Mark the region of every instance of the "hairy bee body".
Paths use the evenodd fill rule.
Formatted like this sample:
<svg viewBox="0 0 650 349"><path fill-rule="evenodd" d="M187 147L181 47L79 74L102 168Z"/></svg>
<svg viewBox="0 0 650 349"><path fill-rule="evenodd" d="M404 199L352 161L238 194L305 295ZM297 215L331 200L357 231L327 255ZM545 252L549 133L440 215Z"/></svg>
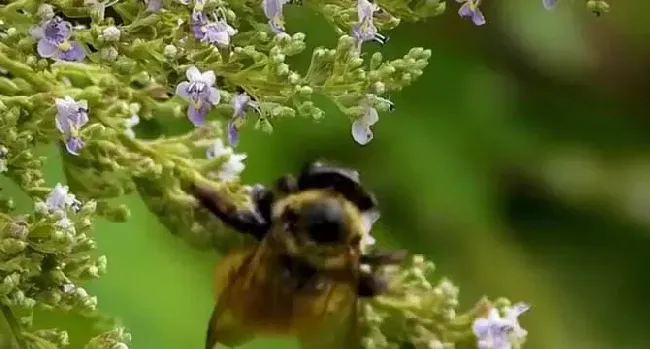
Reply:
<svg viewBox="0 0 650 349"><path fill-rule="evenodd" d="M304 348L316 349L327 348L357 349L360 344L357 328L357 297L372 297L381 291L382 283L375 274L360 269L361 264L379 265L396 261L390 259L391 254L364 254L364 243L372 224L378 217L374 198L359 185L357 174L348 170L330 167L317 163L307 167L296 181L292 176L284 176L278 184L275 193L257 185L252 194L254 206L252 210L241 210L220 199L218 194L205 188L194 188L194 194L201 204L233 228L257 237L258 243L231 252L222 258L216 269L215 282L217 302L209 323L205 349L211 349L217 342L233 348L257 336L296 336Z"/></svg>

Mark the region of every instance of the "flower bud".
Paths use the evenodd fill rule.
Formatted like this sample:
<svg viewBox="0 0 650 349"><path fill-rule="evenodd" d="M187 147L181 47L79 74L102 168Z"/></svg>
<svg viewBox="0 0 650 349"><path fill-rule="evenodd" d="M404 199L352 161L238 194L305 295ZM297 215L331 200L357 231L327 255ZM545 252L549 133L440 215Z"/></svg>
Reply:
<svg viewBox="0 0 650 349"><path fill-rule="evenodd" d="M109 26L103 30L101 36L100 34L100 38L107 42L116 42L120 40L121 33L119 29L117 27L113 26Z"/></svg>

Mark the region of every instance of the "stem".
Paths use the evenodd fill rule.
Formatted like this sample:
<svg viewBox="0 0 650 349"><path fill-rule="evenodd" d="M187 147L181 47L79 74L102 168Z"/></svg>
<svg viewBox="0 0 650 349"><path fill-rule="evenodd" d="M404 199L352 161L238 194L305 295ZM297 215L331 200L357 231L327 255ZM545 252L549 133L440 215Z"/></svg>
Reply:
<svg viewBox="0 0 650 349"><path fill-rule="evenodd" d="M24 340L20 326L17 321L10 308L6 305L0 303L0 310L3 316L6 320L14 337L17 344L20 349L29 349L27 344Z"/></svg>
<svg viewBox="0 0 650 349"><path fill-rule="evenodd" d="M31 67L23 63L20 63L8 57L4 52L8 52L10 48L4 44L0 44L0 66L12 72L15 76L23 79L32 85L36 89L40 91L50 91L52 86L48 81L42 78L35 73Z"/></svg>

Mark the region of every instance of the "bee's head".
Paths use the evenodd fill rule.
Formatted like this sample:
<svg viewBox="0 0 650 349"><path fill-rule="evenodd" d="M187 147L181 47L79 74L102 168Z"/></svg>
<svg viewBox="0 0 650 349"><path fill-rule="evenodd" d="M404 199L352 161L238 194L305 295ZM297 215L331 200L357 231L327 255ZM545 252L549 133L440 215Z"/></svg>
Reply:
<svg viewBox="0 0 650 349"><path fill-rule="evenodd" d="M327 190L308 190L291 195L284 200L282 204L277 206L274 213L283 226L280 240L289 254L305 256L320 267L345 262L341 259L351 253L359 252L362 238L364 233L360 213L357 207L338 193Z"/></svg>

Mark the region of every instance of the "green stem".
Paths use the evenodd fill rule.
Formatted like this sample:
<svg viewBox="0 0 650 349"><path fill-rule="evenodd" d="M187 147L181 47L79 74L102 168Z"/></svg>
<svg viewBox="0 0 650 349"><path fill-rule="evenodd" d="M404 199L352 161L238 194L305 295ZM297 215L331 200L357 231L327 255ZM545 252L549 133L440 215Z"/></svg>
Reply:
<svg viewBox="0 0 650 349"><path fill-rule="evenodd" d="M9 47L3 44L0 44L0 66L12 72L14 75L23 79L29 83L36 89L42 91L50 91L52 87L51 83L39 76L32 68L25 64L24 64L10 58L4 53L10 51Z"/></svg>
<svg viewBox="0 0 650 349"><path fill-rule="evenodd" d="M22 349L29 349L29 348L23 337L22 332L18 323L10 308L3 304L0 306L0 310L3 316L9 325L11 331L19 348Z"/></svg>

